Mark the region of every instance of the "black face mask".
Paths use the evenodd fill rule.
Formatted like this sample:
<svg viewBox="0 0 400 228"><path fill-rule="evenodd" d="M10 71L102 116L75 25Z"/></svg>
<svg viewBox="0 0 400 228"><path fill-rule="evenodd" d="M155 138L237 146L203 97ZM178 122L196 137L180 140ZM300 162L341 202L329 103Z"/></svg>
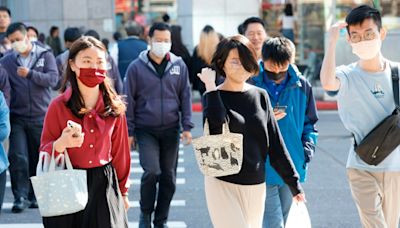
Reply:
<svg viewBox="0 0 400 228"><path fill-rule="evenodd" d="M272 80L277 81L283 78L285 78L285 77L287 73L287 71L285 71L277 73L266 70L265 71L265 72L268 78L270 78Z"/></svg>

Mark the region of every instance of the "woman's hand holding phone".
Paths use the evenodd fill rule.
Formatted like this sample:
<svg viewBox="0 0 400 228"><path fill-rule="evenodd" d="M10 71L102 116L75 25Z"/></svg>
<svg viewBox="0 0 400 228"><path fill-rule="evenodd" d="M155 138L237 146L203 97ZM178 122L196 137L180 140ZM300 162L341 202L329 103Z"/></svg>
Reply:
<svg viewBox="0 0 400 228"><path fill-rule="evenodd" d="M81 147L83 143L84 139L84 133L82 133L82 128L80 124L74 122L69 120L67 123L67 127L64 128L60 137L55 141L53 146L55 147L54 149L58 152L63 152L68 148L72 148Z"/></svg>

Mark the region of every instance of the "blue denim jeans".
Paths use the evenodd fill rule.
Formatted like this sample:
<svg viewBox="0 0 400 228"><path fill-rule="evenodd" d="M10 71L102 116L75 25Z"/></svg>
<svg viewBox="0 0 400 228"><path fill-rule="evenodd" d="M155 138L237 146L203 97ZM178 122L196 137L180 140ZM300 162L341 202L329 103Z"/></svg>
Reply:
<svg viewBox="0 0 400 228"><path fill-rule="evenodd" d="M141 179L140 194L140 204L141 212L145 214L151 214L155 212L153 224L156 226L165 224L167 220L171 201L175 192L176 186L176 174L179 146L179 140L180 134L178 128L169 129L160 131L156 131L144 129L136 129L135 134L139 155L140 163L144 171ZM155 202L157 202L155 207L154 209ZM158 192L157 189L157 183L158 185Z"/></svg>
<svg viewBox="0 0 400 228"><path fill-rule="evenodd" d="M285 184L281 186L277 185L267 185L267 194L265 203L265 207L263 223L263 228L283 228L287 218L292 202L293 197L291 192L288 186Z"/></svg>
<svg viewBox="0 0 400 228"><path fill-rule="evenodd" d="M282 29L282 35L287 38L293 42L294 42L294 33L293 29Z"/></svg>

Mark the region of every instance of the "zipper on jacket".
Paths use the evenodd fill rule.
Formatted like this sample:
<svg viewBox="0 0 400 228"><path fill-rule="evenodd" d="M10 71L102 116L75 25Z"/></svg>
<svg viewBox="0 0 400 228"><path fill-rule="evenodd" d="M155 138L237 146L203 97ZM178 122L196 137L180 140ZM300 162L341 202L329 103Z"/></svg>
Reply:
<svg viewBox="0 0 400 228"><path fill-rule="evenodd" d="M27 80L28 84L29 103L29 118L31 121L32 117L32 108L31 95L30 80ZM34 63L30 66L30 70L33 70L35 67L40 58L42 58L47 51L42 51L44 52L41 52L39 56L36 56L36 59Z"/></svg>
<svg viewBox="0 0 400 228"><path fill-rule="evenodd" d="M163 79L162 81L163 76L160 77L161 94L161 103L160 101L161 105L161 128L164 124L164 112L163 108L164 110L163 99Z"/></svg>
<svg viewBox="0 0 400 228"><path fill-rule="evenodd" d="M278 99L276 103L276 106L279 106L281 99L284 93L286 93L287 88L288 89L287 86L284 90L283 89L279 95Z"/></svg>
<svg viewBox="0 0 400 228"><path fill-rule="evenodd" d="M27 80L28 86L29 104L29 119L32 119L32 111L31 96L30 82L31 81Z"/></svg>

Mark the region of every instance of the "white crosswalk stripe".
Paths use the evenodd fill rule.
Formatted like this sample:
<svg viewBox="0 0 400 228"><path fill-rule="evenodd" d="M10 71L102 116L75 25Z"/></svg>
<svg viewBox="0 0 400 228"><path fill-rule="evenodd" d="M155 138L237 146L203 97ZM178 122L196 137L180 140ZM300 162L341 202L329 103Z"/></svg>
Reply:
<svg viewBox="0 0 400 228"><path fill-rule="evenodd" d="M0 224L0 228L43 228L43 225L40 223L26 223L22 224ZM168 223L167 221L167 226L171 228L186 228L187 226L185 222L181 221L169 221ZM138 226L138 222L129 222L129 228L137 228Z"/></svg>
<svg viewBox="0 0 400 228"><path fill-rule="evenodd" d="M131 160L131 164L139 164L140 162L138 158L132 158ZM178 158L178 165L180 163L184 163L184 158Z"/></svg>
<svg viewBox="0 0 400 228"><path fill-rule="evenodd" d="M187 226L185 222L179 221L170 221L166 223L169 228L186 228ZM132 222L134 223L129 223L129 227L132 228L137 228L138 226L138 222Z"/></svg>
<svg viewBox="0 0 400 228"><path fill-rule="evenodd" d="M141 174L145 171L140 167L139 163L139 154L135 151L131 151L131 174ZM40 223L14 223L10 224L0 224L0 228L43 228L43 225ZM182 221L169 221L167 224L168 227L173 228L187 228L186 222ZM171 207L186 207L186 201L184 200L171 200ZM185 167L183 167L184 162L185 162L184 158L180 157L178 161L177 173L185 173ZM4 202L2 208L6 210L11 210L13 203L11 202ZM176 178L176 185L186 185L186 179L184 178ZM129 221L129 228L138 228L138 222L136 221ZM132 185L140 185L140 178L130 179ZM136 208L140 207L139 201L130 201L131 207ZM11 187L11 183L9 180L10 173L7 170L8 181L6 182L6 186L8 189ZM180 144L179 149L179 156L184 156L183 146L184 145Z"/></svg>
<svg viewBox="0 0 400 228"><path fill-rule="evenodd" d="M186 206L186 201L184 200L172 200L171 203L171 207L182 207ZM3 203L2 209L11 210L13 203L7 202L5 203ZM140 206L139 201L130 201L130 203L131 207L138 208Z"/></svg>
<svg viewBox="0 0 400 228"><path fill-rule="evenodd" d="M176 180L176 184L178 185L182 185L186 184L186 179L184 178L177 178ZM131 179L130 182L131 180L131 184L138 185L140 185L141 180L139 179Z"/></svg>
<svg viewBox="0 0 400 228"><path fill-rule="evenodd" d="M176 180L176 184L178 185L182 185L186 184L186 179L184 178L177 178ZM136 185L140 185L141 180L139 179L130 179L131 183L132 184ZM6 187L11 187L11 182L9 181L6 182Z"/></svg>
<svg viewBox="0 0 400 228"><path fill-rule="evenodd" d="M143 167L132 167L131 170L131 172L136 173L142 173L145 171L141 168ZM185 168L183 167L177 167L177 173L183 173L185 172Z"/></svg>
<svg viewBox="0 0 400 228"><path fill-rule="evenodd" d="M139 157L139 153L136 151L131 151L131 154L132 158L137 157ZM179 156L183 156L184 155L184 151L183 150L179 150L179 154L178 152Z"/></svg>

